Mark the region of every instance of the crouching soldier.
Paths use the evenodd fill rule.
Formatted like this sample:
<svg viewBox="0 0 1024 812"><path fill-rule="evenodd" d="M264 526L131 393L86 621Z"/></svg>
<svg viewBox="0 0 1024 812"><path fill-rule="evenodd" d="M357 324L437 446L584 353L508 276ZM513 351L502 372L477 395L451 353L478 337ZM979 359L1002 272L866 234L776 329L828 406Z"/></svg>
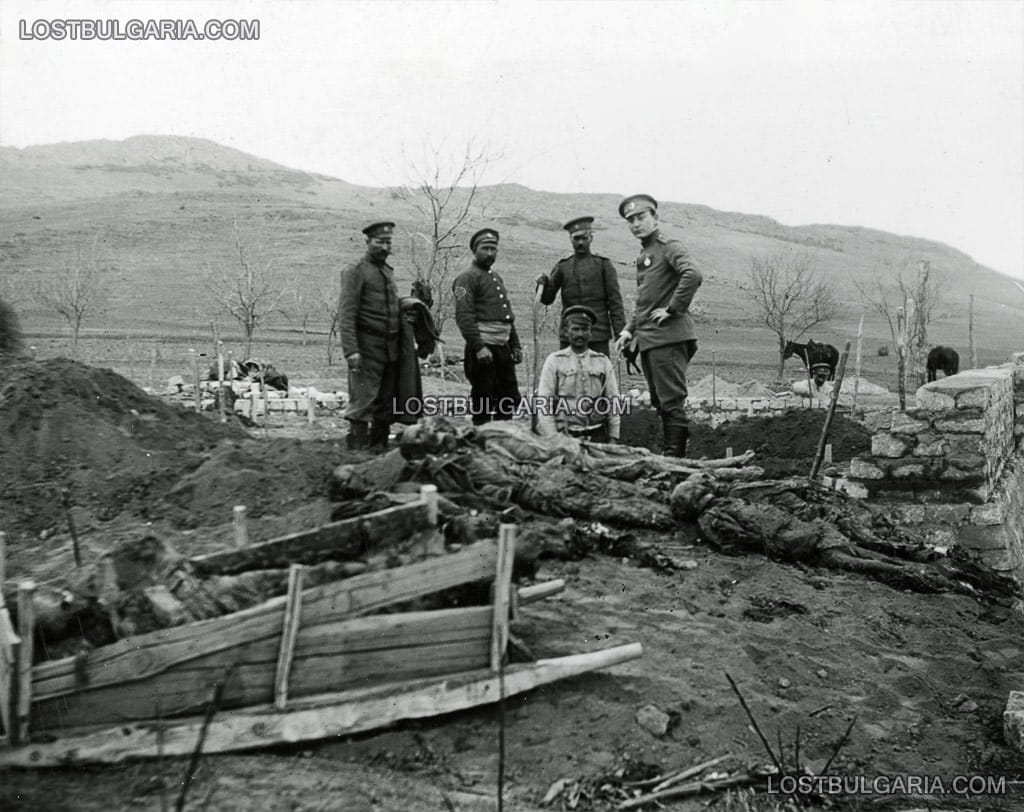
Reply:
<svg viewBox="0 0 1024 812"><path fill-rule="evenodd" d="M571 306L564 311L563 329L569 340L569 346L549 354L543 365L537 389L537 430L542 436L560 433L597 442L617 442L620 435L620 415L618 409L618 386L613 366L608 356L589 348L593 325L599 321L596 313L587 306Z"/></svg>

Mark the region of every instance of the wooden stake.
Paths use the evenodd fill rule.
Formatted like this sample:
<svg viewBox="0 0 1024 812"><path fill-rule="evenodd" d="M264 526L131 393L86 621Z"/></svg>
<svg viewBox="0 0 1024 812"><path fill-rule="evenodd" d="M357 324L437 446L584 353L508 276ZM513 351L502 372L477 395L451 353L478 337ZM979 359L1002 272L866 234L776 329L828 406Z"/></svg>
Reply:
<svg viewBox="0 0 1024 812"><path fill-rule="evenodd" d="M831 423L834 415L849 353L852 343L848 340L845 345L843 353L840 359L839 366L831 395L830 403L810 473L810 480L816 480L825 448Z"/></svg>
<svg viewBox="0 0 1024 812"><path fill-rule="evenodd" d="M245 505L236 505L233 509L233 523L235 546L238 548L246 547L248 543L247 518L247 509Z"/></svg>
<svg viewBox="0 0 1024 812"><path fill-rule="evenodd" d="M438 522L439 514L438 503L439 499L437 486L432 484L426 484L421 486L420 491L421 500L428 506L428 522L431 527L436 527Z"/></svg>
<svg viewBox="0 0 1024 812"><path fill-rule="evenodd" d="M0 738L0 742L13 741L15 725L13 721L16 717L16 701L18 685L17 666L20 647L20 638L15 634L8 611L0 602L0 722L4 729L4 734Z"/></svg>
<svg viewBox="0 0 1024 812"><path fill-rule="evenodd" d="M732 447L728 447L726 448L725 457L730 459L733 455L733 449Z"/></svg>
<svg viewBox="0 0 1024 812"><path fill-rule="evenodd" d="M201 412L201 397L200 388L199 365L199 358L197 353L193 355L193 365L195 397L195 406L196 412Z"/></svg>
<svg viewBox="0 0 1024 812"><path fill-rule="evenodd" d="M717 409L716 386L717 377L716 366L716 361L715 350L712 350L712 409Z"/></svg>
<svg viewBox="0 0 1024 812"><path fill-rule="evenodd" d="M304 569L302 565L293 564L289 569L288 590L284 614L281 644L275 678L275 707L279 710L284 710L287 703L289 678L300 622L302 599L302 586Z"/></svg>
<svg viewBox="0 0 1024 812"><path fill-rule="evenodd" d="M0 530L0 609L5 608L3 588L6 580L6 533Z"/></svg>
<svg viewBox="0 0 1024 812"><path fill-rule="evenodd" d="M498 550L493 601L494 612L492 626L491 649L491 659L490 666L492 671L498 672L502 664L508 640L508 621L512 570L514 559L516 526L511 524L501 524L499 530Z"/></svg>
<svg viewBox="0 0 1024 812"><path fill-rule="evenodd" d="M824 459L823 461L825 465L831 465L833 461L833 447L831 443L827 443L825 447L824 454Z"/></svg>
<svg viewBox="0 0 1024 812"><path fill-rule="evenodd" d="M857 336L857 340L855 362L855 378L852 399L851 412L851 416L855 416L861 372L862 348L864 315L862 314L859 324Z"/></svg>
<svg viewBox="0 0 1024 812"><path fill-rule="evenodd" d="M315 391L311 386L307 390L307 421L309 425L313 425L316 419L315 415L316 403Z"/></svg>
<svg viewBox="0 0 1024 812"><path fill-rule="evenodd" d="M156 346L151 348L151 351L149 377L149 388L154 390L155 384L155 370L157 354Z"/></svg>
<svg viewBox="0 0 1024 812"><path fill-rule="evenodd" d="M226 423L226 400L224 391L225 377L225 369L223 349L223 342L218 339L217 344L218 392L220 423Z"/></svg>
<svg viewBox="0 0 1024 812"><path fill-rule="evenodd" d="M969 302L969 359L972 369L977 367L977 356L974 338L973 318L974 312L974 295L970 293Z"/></svg>
<svg viewBox="0 0 1024 812"><path fill-rule="evenodd" d="M35 581L27 580L19 583L18 596L18 634L21 639L18 656L17 669L17 705L12 726L15 740L20 743L28 743L32 694L32 678L34 615L33 597L36 587Z"/></svg>

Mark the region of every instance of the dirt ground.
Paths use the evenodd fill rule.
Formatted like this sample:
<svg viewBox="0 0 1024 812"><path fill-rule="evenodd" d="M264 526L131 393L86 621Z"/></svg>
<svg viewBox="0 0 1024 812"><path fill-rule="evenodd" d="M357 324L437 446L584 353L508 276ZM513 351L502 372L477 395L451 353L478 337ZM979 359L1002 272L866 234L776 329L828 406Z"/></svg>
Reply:
<svg viewBox="0 0 1024 812"><path fill-rule="evenodd" d="M696 566L667 575L600 555L575 562L542 561L539 579L566 578L565 593L529 607L514 631L539 657L575 653L631 642L643 643L643 658L602 672L563 681L505 702L504 809L535 809L555 780L580 781L579 809L611 809L601 792L603 778L625 768L632 774L673 770L726 754L722 770L766 763L769 758L725 677L731 675L772 744L820 771L853 720L853 728L828 773L863 776L936 776L949 784L959 774L1005 777L1007 794L918 798L898 794L828 801L831 809L1024 809L1024 758L1003 743L1001 716L1008 692L1024 688L1024 624L1018 614L962 596L906 593L853 575L771 562L760 556L725 557L701 543L696 526L683 525L674 534L638 535ZM249 505L252 541L316 526L331 514L325 481L333 467L353 457L343 447L343 421L326 417L314 425L251 430L153 398L113 373L57 359L8 368L0 389L0 527L8 534L8 582L30 575L51 582L74 567L63 490L87 560L142 532L156 532L189 555L216 549L230 540L232 505ZM204 758L190 787L187 808L293 810L477 810L494 809L499 747L498 709L491 706L357 736L258 753ZM0 774L1 808L58 810L159 809L179 796L186 758L100 768ZM771 476L808 472L824 412L795 410L779 417L692 428L690 456L713 456L752 449ZM867 432L840 415L830 435L837 464L868 448ZM780 808L778 797L756 800L719 795L666 804L679 810ZM623 440L657 445L658 424L649 411L627 419ZM637 712L652 704L673 720L666 735L658 738L637 723ZM547 808L563 809L564 795Z"/></svg>

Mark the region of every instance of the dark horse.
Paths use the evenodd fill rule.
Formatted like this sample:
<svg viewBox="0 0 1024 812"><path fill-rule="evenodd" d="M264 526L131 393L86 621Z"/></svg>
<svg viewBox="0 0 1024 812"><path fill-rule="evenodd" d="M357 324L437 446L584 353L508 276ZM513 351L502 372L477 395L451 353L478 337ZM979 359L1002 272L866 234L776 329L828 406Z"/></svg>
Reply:
<svg viewBox="0 0 1024 812"><path fill-rule="evenodd" d="M783 354L783 361L795 355L803 361L808 370L815 364L827 364L830 370L828 380L834 380L839 358L839 352L836 347L829 344L823 344L810 340L805 345L790 341L786 343Z"/></svg>
<svg viewBox="0 0 1024 812"><path fill-rule="evenodd" d="M953 348L945 346L937 346L931 349L927 357L926 367L927 373L927 381L932 382L936 380L938 370L942 370L945 376L956 375L959 370L959 355Z"/></svg>

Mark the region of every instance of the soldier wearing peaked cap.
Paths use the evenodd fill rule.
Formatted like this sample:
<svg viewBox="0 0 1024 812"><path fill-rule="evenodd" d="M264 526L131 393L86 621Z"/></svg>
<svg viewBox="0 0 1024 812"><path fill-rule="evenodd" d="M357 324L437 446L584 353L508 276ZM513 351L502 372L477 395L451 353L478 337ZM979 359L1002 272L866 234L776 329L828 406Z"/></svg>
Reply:
<svg viewBox="0 0 1024 812"><path fill-rule="evenodd" d="M454 280L455 318L465 342L464 370L471 385L470 402L473 422L478 425L494 420L511 419L521 402L515 368L522 360L521 346L508 293L501 277L492 267L497 258L499 235L496 230L484 228L475 233L469 241L474 261Z"/></svg>
<svg viewBox="0 0 1024 812"><path fill-rule="evenodd" d="M597 442L617 442L620 432L620 413L614 404L619 394L614 368L608 356L589 347L592 327L598 323L598 316L591 308L577 305L567 308L562 315L569 345L551 354L546 358L539 377L537 395L544 407L538 410L537 430L542 436L560 433Z"/></svg>
<svg viewBox="0 0 1024 812"><path fill-rule="evenodd" d="M636 261L638 290L635 312L630 323L616 341L616 349L620 352L633 341L640 353L641 365L651 393L651 401L661 416L666 455L685 456L689 430L685 407L687 393L686 370L697 350L696 332L689 311L691 302L703 279L686 248L677 240L667 238L660 233L657 202L652 196L640 194L625 198L619 205L619 214L628 221L631 234L640 240L641 252Z"/></svg>
<svg viewBox="0 0 1024 812"><path fill-rule="evenodd" d="M391 267L387 261L392 245L394 222L375 222L361 230L366 237L366 253L360 260L342 270L337 325L343 352L348 365L349 402L344 414L350 425L348 444L353 449L386 447L397 403L418 403L421 395L419 366L415 357L415 344L411 327L400 316L400 302ZM402 422L416 422L412 411L403 410Z"/></svg>
<svg viewBox="0 0 1024 812"><path fill-rule="evenodd" d="M536 286L541 288L541 303L550 306L560 290L563 314L573 306L581 305L591 308L598 318L593 328L589 348L608 355L610 340L619 334L625 325L626 319L616 270L610 260L591 252L594 216L575 217L562 226L569 233L574 255L558 260L549 276L543 273L536 279ZM570 343L564 331L560 336L560 347L565 348Z"/></svg>

